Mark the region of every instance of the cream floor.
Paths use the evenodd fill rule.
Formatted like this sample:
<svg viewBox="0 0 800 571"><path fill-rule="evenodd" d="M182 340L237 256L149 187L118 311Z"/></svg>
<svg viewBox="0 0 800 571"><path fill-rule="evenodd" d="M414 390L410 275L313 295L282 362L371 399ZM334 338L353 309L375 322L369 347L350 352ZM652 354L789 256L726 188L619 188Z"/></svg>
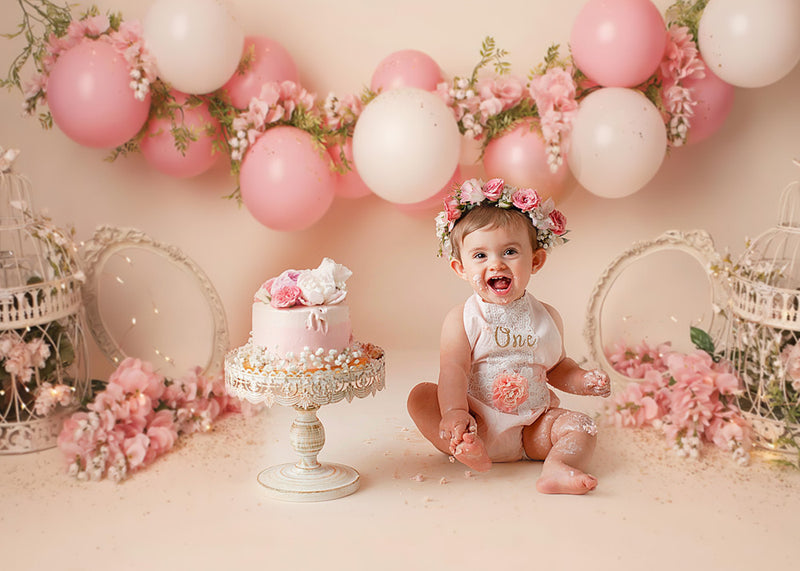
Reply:
<svg viewBox="0 0 800 571"><path fill-rule="evenodd" d="M800 522L800 473L758 460L741 469L723 455L711 452L699 461L678 460L657 434L610 428L602 429L592 471L601 480L598 489L586 497L543 496L533 489L541 464L528 462L497 465L488 473L467 477L464 468L435 452L415 431L404 409L405 396L414 382L435 377L436 354L387 353L387 388L373 397L323 407L319 413L328 438L319 460L348 464L361 472L361 488L352 496L327 502L296 504L267 499L255 478L260 469L295 459L287 438L293 412L276 406L251 419L233 415L219 421L212 432L185 438L177 449L125 482L80 483L66 476L58 450L0 458L0 568L5 570L194 569L465 569L547 566L552 569L766 569L797 568L797 529ZM570 406L592 411L590 399L568 399Z"/></svg>

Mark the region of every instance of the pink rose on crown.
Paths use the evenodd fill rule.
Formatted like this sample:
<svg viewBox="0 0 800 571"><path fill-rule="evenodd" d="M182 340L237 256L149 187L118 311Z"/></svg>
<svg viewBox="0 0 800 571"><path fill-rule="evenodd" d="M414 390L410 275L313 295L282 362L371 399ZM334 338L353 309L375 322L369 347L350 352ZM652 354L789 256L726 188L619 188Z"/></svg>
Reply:
<svg viewBox="0 0 800 571"><path fill-rule="evenodd" d="M492 401L495 407L502 412L513 413L527 400L529 395L528 384L528 380L523 376L517 373L504 372L496 377L492 386Z"/></svg>
<svg viewBox="0 0 800 571"><path fill-rule="evenodd" d="M461 212L458 206L459 206L458 199L454 196L450 196L444 203L447 221L450 225L451 229L454 223L461 217Z"/></svg>
<svg viewBox="0 0 800 571"><path fill-rule="evenodd" d="M525 212L527 212L539 206L541 202L541 198L535 190L528 188L523 189L518 189L512 196L512 204L517 208Z"/></svg>
<svg viewBox="0 0 800 571"><path fill-rule="evenodd" d="M552 232L556 235L560 236L564 234L566 230L566 217L559 211L554 209L550 214L550 228Z"/></svg>
<svg viewBox="0 0 800 571"><path fill-rule="evenodd" d="M502 196L505 185L504 179L494 178L486 182L483 186L483 193L485 197L492 201L497 201Z"/></svg>

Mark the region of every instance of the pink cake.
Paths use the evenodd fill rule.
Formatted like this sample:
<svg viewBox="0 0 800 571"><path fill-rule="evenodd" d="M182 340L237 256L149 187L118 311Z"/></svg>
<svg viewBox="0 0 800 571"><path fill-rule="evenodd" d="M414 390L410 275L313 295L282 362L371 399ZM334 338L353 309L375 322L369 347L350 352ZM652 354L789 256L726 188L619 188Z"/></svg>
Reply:
<svg viewBox="0 0 800 571"><path fill-rule="evenodd" d="M257 300L252 307L252 339L254 344L264 348L269 352L284 358L287 354L298 355L304 351L317 352L320 348L327 354L330 350L341 351L351 344L351 324L348 305L342 303L335 305L307 306L298 306L287 308L276 308Z"/></svg>
<svg viewBox="0 0 800 571"><path fill-rule="evenodd" d="M252 325L251 340L254 345L265 350L268 354L284 359L291 359L302 354L335 355L345 350L353 342L349 309L344 300L346 294L345 281L351 274L350 270L326 257L317 269L309 270L288 270L264 283L255 294L252 309Z"/></svg>

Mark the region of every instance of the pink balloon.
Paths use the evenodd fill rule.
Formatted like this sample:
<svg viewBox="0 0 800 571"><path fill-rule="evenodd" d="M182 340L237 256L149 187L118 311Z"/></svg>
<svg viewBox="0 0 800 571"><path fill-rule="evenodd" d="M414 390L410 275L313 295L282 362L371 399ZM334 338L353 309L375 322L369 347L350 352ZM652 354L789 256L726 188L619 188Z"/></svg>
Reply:
<svg viewBox="0 0 800 571"><path fill-rule="evenodd" d="M373 194L363 181L356 170L353 157L352 144L352 138L347 138L344 147L344 152L349 169L341 173L338 172L334 175L336 180L334 190L335 195L341 197L351 199L360 198ZM337 167L341 166L341 145L332 145L328 151L332 160Z"/></svg>
<svg viewBox="0 0 800 571"><path fill-rule="evenodd" d="M244 70L237 70L222 88L228 95L231 103L235 108L246 109L251 99L259 96L263 85L269 82L281 82L286 80L299 83L298 71L295 63L288 51L279 43L266 37L248 36L245 40L242 61L247 64Z"/></svg>
<svg viewBox="0 0 800 571"><path fill-rule="evenodd" d="M533 188L544 198L551 197L558 202L574 181L565 160L553 174L547 161L545 144L537 126L530 121L524 121L511 130L489 142L485 150L483 161L488 178L503 178L509 184L519 187Z"/></svg>
<svg viewBox="0 0 800 571"><path fill-rule="evenodd" d="M653 74L661 61L666 43L666 28L664 20L657 7L649 0L589 0L580 11L573 25L570 38L571 49L575 64L588 78L603 86L630 87L641 84Z"/></svg>
<svg viewBox="0 0 800 571"><path fill-rule="evenodd" d="M376 92L385 91L402 87L414 87L429 91L433 91L442 80L442 75L440 67L431 57L424 53L416 50L402 50L391 54L381 61L373 74L371 82L371 89Z"/></svg>
<svg viewBox="0 0 800 571"><path fill-rule="evenodd" d="M248 149L241 166L239 180L242 199L249 211L260 223L274 230L291 231L306 229L322 218L329 208L334 198L335 173L330 169L328 157L319 152L310 134L295 127L280 126L269 129Z"/></svg>
<svg viewBox="0 0 800 571"><path fill-rule="evenodd" d="M154 117L149 123L139 146L146 161L157 170L165 174L180 178L187 178L201 174L211 168L219 156L213 148L213 140L220 131L220 124L210 113L206 103L194 106L185 105L187 95L172 91L176 102L182 106L181 110L175 110L173 118L165 117ZM187 148L181 152L176 146L172 131L174 127L185 127L197 139L187 141Z"/></svg>
<svg viewBox="0 0 800 571"><path fill-rule="evenodd" d="M436 194L429 198L417 203L407 204L398 204L397 208L402 212L409 215L426 215L432 212L437 212L443 210L443 202L462 181L461 168L457 166L452 177Z"/></svg>
<svg viewBox="0 0 800 571"><path fill-rule="evenodd" d="M95 148L107 148L119 146L135 136L140 130L147 119L150 107L150 94L142 101L137 100L131 87L130 69L124 58L106 41L85 39L60 55L50 73L47 86L47 102L56 125L71 139L82 145Z"/></svg>
<svg viewBox="0 0 800 571"><path fill-rule="evenodd" d="M724 123L733 107L735 88L718 77L706 65L705 72L705 77L701 79L687 79L682 81L683 86L690 89L693 97L697 104L694 110L694 115L690 119L690 126L686 140L687 144L695 144L704 140L717 131Z"/></svg>

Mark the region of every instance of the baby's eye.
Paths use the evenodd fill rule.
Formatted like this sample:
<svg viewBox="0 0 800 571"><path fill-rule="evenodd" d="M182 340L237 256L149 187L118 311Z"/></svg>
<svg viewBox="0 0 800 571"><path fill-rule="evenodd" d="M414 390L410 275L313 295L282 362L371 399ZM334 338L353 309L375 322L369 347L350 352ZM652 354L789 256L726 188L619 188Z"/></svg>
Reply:
<svg viewBox="0 0 800 571"><path fill-rule="evenodd" d="M517 254L517 250L514 248L509 248L505 250L504 254L508 256L512 256Z"/></svg>
<svg viewBox="0 0 800 571"><path fill-rule="evenodd" d="M475 252L477 253L473 254L473 259L482 259L486 257L485 253L479 252Z"/></svg>

